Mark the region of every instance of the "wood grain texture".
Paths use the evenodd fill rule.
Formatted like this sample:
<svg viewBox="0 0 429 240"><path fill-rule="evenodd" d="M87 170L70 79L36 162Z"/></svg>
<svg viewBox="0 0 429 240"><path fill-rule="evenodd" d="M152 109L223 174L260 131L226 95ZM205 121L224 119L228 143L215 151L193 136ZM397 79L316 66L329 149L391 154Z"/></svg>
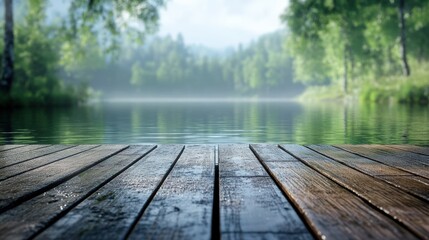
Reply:
<svg viewBox="0 0 429 240"><path fill-rule="evenodd" d="M13 165L14 165L34 159L43 156L58 152L75 146L71 145L51 145L53 146L49 146L32 150L31 151L21 152L17 154L11 155L13 156L1 157L0 155L0 169L3 168Z"/></svg>
<svg viewBox="0 0 429 240"><path fill-rule="evenodd" d="M18 148L11 149L3 152L0 152L0 168L2 168L11 164L15 164L16 162L20 162L21 155L27 156L30 155L30 159L32 158L31 153L29 154L29 152L36 150L40 150L44 148L49 147L49 145L26 145L26 146Z"/></svg>
<svg viewBox="0 0 429 240"><path fill-rule="evenodd" d="M47 147L51 145L39 144L35 144L33 145L25 145L21 147L17 148L10 148L4 151L0 152L0 158L12 156L14 154L18 154L34 150ZM9 146L11 146L10 144Z"/></svg>
<svg viewBox="0 0 429 240"><path fill-rule="evenodd" d="M151 196L158 187L181 153L183 149L183 145L161 145L149 154L85 199L58 221L36 237L39 239L57 239L65 236L69 239L77 239L81 238L90 239L99 239L105 237L112 239L123 239L137 218L144 205L150 200Z"/></svg>
<svg viewBox="0 0 429 240"><path fill-rule="evenodd" d="M413 175L408 172L388 165L382 164L376 161L354 154L332 146L320 145L309 145L308 148L318 152L334 159L337 161L359 170L367 174L372 176L383 175Z"/></svg>
<svg viewBox="0 0 429 240"><path fill-rule="evenodd" d="M220 179L220 204L221 228L222 236L228 233L228 238L238 239L242 239L251 232L255 237L259 234L259 238L263 238L266 233L270 233L277 238L300 235L301 239L314 239L292 206L287 200L270 177L224 177Z"/></svg>
<svg viewBox="0 0 429 240"><path fill-rule="evenodd" d="M282 148L316 170L320 173L353 192L368 203L382 211L387 215L405 225L408 229L413 231L417 235L422 238L429 236L429 204L425 201L409 194L385 182L367 175L309 149L305 147L297 145L281 145Z"/></svg>
<svg viewBox="0 0 429 240"><path fill-rule="evenodd" d="M9 145L0 145L0 152L2 152L13 149L25 146L26 145L16 145L13 144Z"/></svg>
<svg viewBox="0 0 429 240"><path fill-rule="evenodd" d="M219 160L223 162L219 165L220 173L220 177L233 176L268 176L265 170L251 150L248 144L235 144L231 145L219 145Z"/></svg>
<svg viewBox="0 0 429 240"><path fill-rule="evenodd" d="M405 161L409 161L411 162L416 161L428 166L429 166L429 156L424 155L404 150L390 147L389 146L381 145L369 145L370 150L371 149L375 149L383 151L386 155L387 154L391 156L394 156L401 159Z"/></svg>
<svg viewBox="0 0 429 240"><path fill-rule="evenodd" d="M412 152L424 155L429 156L429 147L425 147L410 145L386 145L386 146L394 148L399 149L406 151Z"/></svg>
<svg viewBox="0 0 429 240"><path fill-rule="evenodd" d="M382 214L374 210L360 199L335 183L307 166L294 157L295 161L271 162L264 161L264 156L262 152L255 151L255 153L265 166L269 169L270 173L279 184L285 193L292 201L314 232L320 238L331 238L338 239L347 238L355 239L378 238L383 236L383 238L397 238L401 236L411 236L411 233L395 224L392 226L393 221ZM275 153L279 155L283 154L290 155L279 148Z"/></svg>
<svg viewBox="0 0 429 240"><path fill-rule="evenodd" d="M300 233L296 234L296 235L288 233L286 234L281 233L259 232L244 233L240 232L236 232L234 233L222 233L221 239L226 240L242 239L247 240L261 240L259 239L268 240L286 239L289 240L307 240L308 238L307 236Z"/></svg>
<svg viewBox="0 0 429 240"><path fill-rule="evenodd" d="M111 157L65 182L7 211L0 215L0 239L8 240L9 239L26 239L32 237L37 233L47 227L63 215L79 202L83 200L90 194L118 175L122 171L133 164L155 147L151 145L133 146Z"/></svg>
<svg viewBox="0 0 429 240"><path fill-rule="evenodd" d="M35 158L30 161L21 162L21 163L8 166L0 169L0 181L2 181L9 178L37 168L68 157L78 154L87 150L92 149L99 145L83 145L81 146L77 146L66 149L61 151Z"/></svg>
<svg viewBox="0 0 429 240"><path fill-rule="evenodd" d="M380 178L393 185L417 196L427 201L429 201L429 181L428 179L417 176L377 176Z"/></svg>
<svg viewBox="0 0 429 240"><path fill-rule="evenodd" d="M125 149L128 145L104 145L88 151L62 160L36 169L32 171L24 173L15 177L0 182L0 213L10 208L59 184L113 155Z"/></svg>
<svg viewBox="0 0 429 240"><path fill-rule="evenodd" d="M252 236L259 239L269 236L276 238L298 236L303 239L312 239L313 237L291 205L279 189L273 180L269 176L259 161L251 151L248 145L230 145L226 146L219 146L220 192L220 208L221 236L230 239L241 239ZM276 159L286 159L281 156L276 158L271 145L257 147L264 150L265 154ZM243 164L234 164L239 161ZM240 167L245 164L245 168Z"/></svg>
<svg viewBox="0 0 429 240"><path fill-rule="evenodd" d="M317 145L310 145L309 148L353 168L376 178L384 180L392 185L397 187L409 193L413 194L426 200L429 200L429 185L419 179L419 177L415 176L408 172L382 164L377 162L351 153L331 146Z"/></svg>
<svg viewBox="0 0 429 240"><path fill-rule="evenodd" d="M213 208L214 176L215 162L214 155L215 147L208 145L187 145L183 153L171 172L162 185L151 202L145 210L141 218L136 224L129 237L131 239L211 239L212 218Z"/></svg>
<svg viewBox="0 0 429 240"><path fill-rule="evenodd" d="M138 239L204 239L211 238L238 239L309 239L313 238L352 239L429 239L429 179L423 175L428 157L418 146L414 151L396 146L374 145L360 146L344 145L358 149L361 153L330 146L313 145L306 147L296 145L240 144L236 145L161 145L157 147L145 145L104 145L85 150L84 146L74 146L56 151L62 145L6 145L0 146L0 158L10 164L4 167L0 164L0 239L123 239L127 238Z"/></svg>
<svg viewBox="0 0 429 240"><path fill-rule="evenodd" d="M353 153L369 158L387 165L401 169L409 172L429 179L429 166L421 161L412 159L405 159L385 151L376 148L369 145L337 145L336 147L340 148Z"/></svg>
<svg viewBox="0 0 429 240"><path fill-rule="evenodd" d="M258 157L263 157L263 158L265 162L276 161L298 161L292 156L284 153L277 145L269 144L251 144L250 147L253 151Z"/></svg>
<svg viewBox="0 0 429 240"><path fill-rule="evenodd" d="M356 196L329 179L303 164L302 162L264 162L273 176L304 218L315 234L321 239L416 239L416 237L397 223L383 214L377 211Z"/></svg>

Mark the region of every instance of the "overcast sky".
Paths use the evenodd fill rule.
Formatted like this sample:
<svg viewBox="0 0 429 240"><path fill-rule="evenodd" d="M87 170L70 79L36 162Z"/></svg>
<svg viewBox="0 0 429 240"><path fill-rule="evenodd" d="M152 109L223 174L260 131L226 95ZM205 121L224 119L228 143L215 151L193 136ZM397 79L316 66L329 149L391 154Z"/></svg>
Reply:
<svg viewBox="0 0 429 240"><path fill-rule="evenodd" d="M287 5L288 0L169 0L165 9L161 10L160 30L158 34L163 35L170 34L175 37L179 32L183 34L186 43L199 44L209 47L219 49L231 46L235 46L240 43L246 43L265 33L274 32L282 27L279 16L283 12Z"/></svg>
<svg viewBox="0 0 429 240"><path fill-rule="evenodd" d="M165 35L169 34L175 36L179 33L183 34L186 43L191 44L198 44L217 49L222 49L228 47L234 47L241 43L247 43L261 35L275 31L283 27L280 21L280 16L288 4L288 0L167 0L166 7L160 10L160 24L159 35ZM55 13L66 14L70 0L50 0L50 7Z"/></svg>

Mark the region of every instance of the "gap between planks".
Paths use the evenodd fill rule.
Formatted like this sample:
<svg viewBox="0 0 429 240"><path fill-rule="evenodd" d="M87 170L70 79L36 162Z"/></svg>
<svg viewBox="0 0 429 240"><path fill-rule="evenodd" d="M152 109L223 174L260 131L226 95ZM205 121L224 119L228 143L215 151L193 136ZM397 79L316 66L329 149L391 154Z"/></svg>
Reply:
<svg viewBox="0 0 429 240"><path fill-rule="evenodd" d="M219 165L219 145L215 145L214 150L214 183L213 181L214 188L213 199L212 216L212 220L211 233L212 239L219 239L221 234L220 223L221 219L220 212L221 208L220 203L220 190L221 192L220 183L221 176ZM181 152L177 157L157 187L152 193L149 199L145 204L139 213L138 216L132 226L127 233L127 236L131 236L130 235L143 215L149 205L155 197L161 187L163 186L164 182L176 165L177 161L178 161L187 145L185 145ZM271 173L266 175L256 176L237 176L241 178L254 177L268 177L275 182L276 186L280 188L279 184ZM252 149L251 145L247 145L247 146L255 158L257 156L256 152ZM264 165L258 157L259 161L265 172L268 171L268 167ZM291 201L290 197L282 190L284 197L289 201ZM124 170L111 177L106 183L114 178L126 170ZM257 232L248 232L245 234L250 234L252 236L258 236ZM301 219L305 217L301 215L301 212L297 210L294 204L295 210L299 215ZM307 228L312 229L314 234L315 229L308 225L307 221L303 222L307 224ZM226 236L231 236L231 234L236 234L233 232L225 232ZM375 177L367 173L360 171L364 174L373 177ZM346 166L359 171L361 170L346 165ZM138 162L140 158L130 165L130 166ZM117 152L110 157L112 157L121 152ZM295 159L303 162L299 157ZM10 151L14 149L16 150L21 147L10 149ZM385 175L376 175L379 177L383 177ZM347 190L350 190L341 185L340 186ZM84 169L81 173L88 170L89 169ZM286 161L288 160L281 159L280 161ZM250 172L256 169L249 169ZM65 179L64 182L68 181L70 179ZM383 164L379 162L375 161L378 164ZM100 188L105 185L100 185L99 188ZM352 191L353 194L357 194L356 193ZM6 149L5 152L9 152ZM311 165L310 168L314 168ZM230 175L225 177L231 177ZM332 159L336 161L336 159Z"/></svg>

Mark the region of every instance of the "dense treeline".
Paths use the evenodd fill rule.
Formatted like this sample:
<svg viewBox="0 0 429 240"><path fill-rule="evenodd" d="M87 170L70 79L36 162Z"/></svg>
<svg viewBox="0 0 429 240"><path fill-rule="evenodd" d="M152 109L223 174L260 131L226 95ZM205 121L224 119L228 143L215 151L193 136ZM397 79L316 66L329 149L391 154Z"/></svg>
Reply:
<svg viewBox="0 0 429 240"><path fill-rule="evenodd" d="M22 0L15 3L14 47L14 73L10 91L1 90L0 105L70 105L86 101L93 92L92 88L102 93L104 97L226 97L292 97L302 90L302 85L293 83L292 69L292 60L287 53L284 42L286 32L279 32L264 36L245 47L241 46L224 54L208 54L200 48L186 45L182 36L172 37L152 37L146 41L145 34L156 30L158 16L156 5L140 16L133 6L141 3L133 0L125 1L128 5L119 5L114 1L101 4L97 1L77 0L70 1L69 10L65 18L57 19L53 17L47 22L47 0ZM145 26L145 32L134 31L131 25L121 30L113 16L122 11L132 12ZM4 42L0 42L0 48L4 49L3 56L6 50Z"/></svg>
<svg viewBox="0 0 429 240"><path fill-rule="evenodd" d="M180 97L184 96L199 97L292 97L302 90L302 85L293 83L292 59L287 52L284 43L286 32L278 32L264 36L244 47L240 46L235 49L221 54L199 47L186 45L182 36L173 37L152 37L148 39L143 35L128 28L125 33L112 23L111 15L104 12L102 3L90 7L85 0L70 1L68 18L58 19L51 17L47 22L47 0L23 0L15 2L16 21L14 28L15 47L14 78L10 93L1 95L1 105L68 105L86 101L94 88L107 97ZM147 17L142 16L145 28L153 31L156 27L157 16ZM96 13L92 14L86 7L94 8ZM93 26L105 26L102 31ZM128 33L135 34L128 39ZM0 41L0 47L6 49ZM128 1L132 3L139 1Z"/></svg>
<svg viewBox="0 0 429 240"><path fill-rule="evenodd" d="M202 97L243 96L278 97L293 97L302 89L301 85L293 83L292 68L292 61L284 48L284 32L276 32L262 37L248 46L236 49L220 55L214 54L208 54L198 48L185 45L183 38L180 34L175 40L171 37L158 37L151 39L144 47L125 48L115 61L111 61L98 69L86 72L86 78L90 79L94 88L102 90L106 95L142 97L179 97L183 96Z"/></svg>
<svg viewBox="0 0 429 240"><path fill-rule="evenodd" d="M359 96L362 100L379 101L393 99L404 102L429 102L429 97L429 21L429 1L409 0L374 1L322 0L292 0L282 16L288 31L281 31L263 36L251 43L226 52L213 54L198 47L187 45L183 37L146 37L157 29L158 9L165 1L119 0L100 1L84 0L70 0L67 14L61 18L47 20L47 0L21 0L15 2L16 20L12 34L6 28L0 30L5 33L5 41L0 41L2 69L0 105L68 105L86 101L91 93L91 87L103 93L104 97L180 97L184 96L201 97L292 97L301 92L305 84L307 88L304 98ZM10 74L11 52L14 52L13 83ZM144 30L137 30L131 20L138 20ZM1 27L7 26L7 16ZM129 16L125 20L120 16Z"/></svg>
<svg viewBox="0 0 429 240"><path fill-rule="evenodd" d="M428 94L429 84L427 67L429 58L429 1L409 0L375 1L371 0L357 1L341 0L337 1L327 0L291 0L289 8L285 10L282 18L291 30L291 36L288 41L294 61L295 80L305 83L310 86L319 85L329 85L338 92L341 88L344 94L358 92L362 99L375 101L387 99L393 97L400 101L427 102L429 98Z"/></svg>

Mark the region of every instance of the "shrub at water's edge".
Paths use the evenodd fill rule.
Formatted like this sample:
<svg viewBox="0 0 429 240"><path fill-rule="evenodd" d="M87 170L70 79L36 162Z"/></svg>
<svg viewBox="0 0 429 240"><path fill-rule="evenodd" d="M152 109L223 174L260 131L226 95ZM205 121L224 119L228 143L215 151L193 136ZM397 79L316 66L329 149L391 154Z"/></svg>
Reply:
<svg viewBox="0 0 429 240"><path fill-rule="evenodd" d="M389 86L378 85L371 83L366 85L361 89L357 90L354 94L344 95L338 90L339 88L335 86L318 86L308 87L303 94L299 96L298 100L304 102L327 101L346 101L355 99L359 99L360 102L371 102L380 103L395 102L403 104L422 104L426 105L429 104L429 83L425 82L419 82L417 78L415 81L404 81L399 76L395 83ZM411 80L412 78L406 79Z"/></svg>
<svg viewBox="0 0 429 240"><path fill-rule="evenodd" d="M385 77L376 82L366 82L359 92L359 99L363 102L382 102L393 101L401 103L414 104L429 104L429 71L425 70L425 68L416 69L415 73L408 77L399 76Z"/></svg>
<svg viewBox="0 0 429 240"><path fill-rule="evenodd" d="M36 89L32 91L24 90L20 90L18 86L15 86L12 90L10 96L0 96L0 108L5 107L13 107L54 106L74 106L85 103L91 96L91 89L86 86L87 85L82 84L79 86L66 86L58 81L58 85L53 89L42 88Z"/></svg>
<svg viewBox="0 0 429 240"><path fill-rule="evenodd" d="M362 101L379 102L394 101L404 103L428 103L429 67L429 46L427 37L429 33L429 1L348 1L342 2L307 0L309 1L292 1L281 17L290 30L290 35L286 42L293 58L294 80L309 86L306 92L302 95L301 100L342 99L357 98Z"/></svg>
<svg viewBox="0 0 429 240"><path fill-rule="evenodd" d="M348 95L343 94L340 84L335 84L323 86L311 86L307 87L304 93L300 95L298 99L304 102L319 101L358 100L361 102L371 102L382 103L393 102L405 104L429 104L429 71L427 67L428 64L413 64L415 71L408 77L397 75L379 77L375 79L361 79L351 84Z"/></svg>

